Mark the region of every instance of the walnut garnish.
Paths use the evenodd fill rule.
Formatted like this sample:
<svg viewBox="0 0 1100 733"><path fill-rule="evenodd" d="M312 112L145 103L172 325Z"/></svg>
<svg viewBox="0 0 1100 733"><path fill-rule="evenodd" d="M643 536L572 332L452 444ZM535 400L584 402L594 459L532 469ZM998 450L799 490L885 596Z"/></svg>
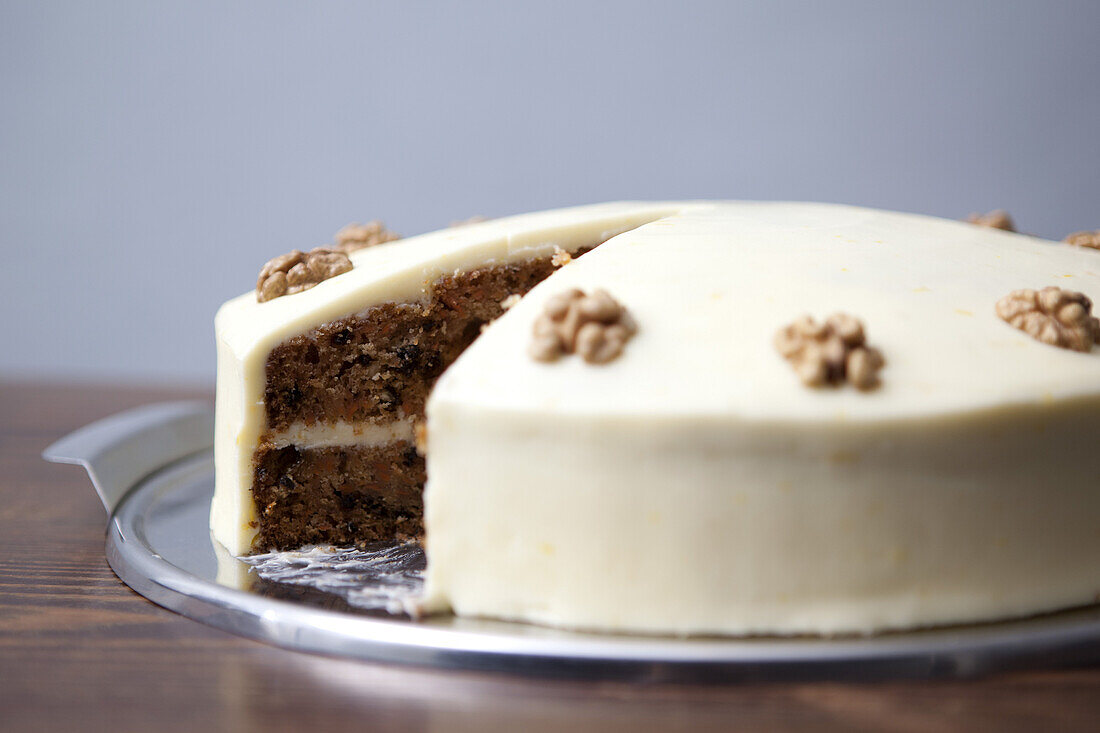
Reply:
<svg viewBox="0 0 1100 733"><path fill-rule="evenodd" d="M534 339L529 348L530 356L539 361L551 362L564 354L578 353L587 363L600 364L609 362L620 354L631 336L637 331L636 324L625 308L603 289L597 289L590 296L578 289L572 289L548 298L543 313L534 323Z"/></svg>
<svg viewBox="0 0 1100 733"><path fill-rule="evenodd" d="M1009 214L1005 210L997 209L986 214L972 213L967 217L966 221L976 225L999 229L1012 232L1016 231L1014 224Z"/></svg>
<svg viewBox="0 0 1100 733"><path fill-rule="evenodd" d="M382 222L376 220L363 224L355 223L349 224L338 231L335 236L335 249L347 253L357 250L400 239L400 235L388 230Z"/></svg>
<svg viewBox="0 0 1100 733"><path fill-rule="evenodd" d="M845 313L836 313L819 324L807 315L782 328L775 336L774 343L780 354L790 362L799 378L807 386L839 385L846 381L861 390L867 390L879 385L878 372L886 363L880 351L867 345L863 325L859 319Z"/></svg>
<svg viewBox="0 0 1100 733"><path fill-rule="evenodd" d="M1100 229L1093 231L1084 231L1076 232L1066 236L1064 241L1072 245L1098 249L1100 249Z"/></svg>
<svg viewBox="0 0 1100 733"><path fill-rule="evenodd" d="M450 222L449 228L453 228L462 227L479 223L482 223L490 220L490 218L482 215L476 215L464 220L458 220Z"/></svg>
<svg viewBox="0 0 1100 733"><path fill-rule="evenodd" d="M316 248L307 253L297 250L274 258L264 265L259 275L256 288L258 302L265 302L284 295L297 293L306 290L327 279L351 270L353 265L345 253L324 248Z"/></svg>
<svg viewBox="0 0 1100 733"><path fill-rule="evenodd" d="M573 258L571 254L558 246L555 246L554 252L550 261L554 267L562 267L572 262Z"/></svg>
<svg viewBox="0 0 1100 733"><path fill-rule="evenodd" d="M1014 291L996 302L996 314L1011 325L1043 343L1082 352L1089 352L1094 342L1100 343L1100 320L1091 315L1091 299L1079 292L1069 291L1054 287L1047 287L1040 290L1024 289Z"/></svg>

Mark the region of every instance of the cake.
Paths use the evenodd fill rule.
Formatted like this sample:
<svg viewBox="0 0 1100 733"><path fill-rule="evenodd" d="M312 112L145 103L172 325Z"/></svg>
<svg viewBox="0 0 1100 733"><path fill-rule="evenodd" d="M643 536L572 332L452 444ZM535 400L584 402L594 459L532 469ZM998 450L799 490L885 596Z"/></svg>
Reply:
<svg viewBox="0 0 1100 733"><path fill-rule="evenodd" d="M829 204L729 202L606 203L492 220L344 252L341 244L273 264L255 291L226 303L217 315L218 363L214 537L235 555L315 544L349 544L422 536L428 559L423 609L592 630L672 634L814 634L859 633L1012 617L1095 602L1100 591L1100 362L1100 329L1086 295L1100 293L1100 251L962 222Z"/></svg>

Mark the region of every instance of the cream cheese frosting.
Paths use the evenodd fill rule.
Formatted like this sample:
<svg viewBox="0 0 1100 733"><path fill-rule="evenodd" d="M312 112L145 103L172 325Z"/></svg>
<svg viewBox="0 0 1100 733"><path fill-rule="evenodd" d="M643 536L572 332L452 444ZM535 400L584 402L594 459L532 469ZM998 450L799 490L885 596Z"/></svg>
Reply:
<svg viewBox="0 0 1100 733"><path fill-rule="evenodd" d="M308 449L341 446L380 446L396 441L414 441L414 427L412 418L407 418L380 424L364 423L356 423L340 420L327 424L308 425L300 421L291 424L287 429L272 433L269 441L274 448L293 446L303 449Z"/></svg>
<svg viewBox="0 0 1100 733"><path fill-rule="evenodd" d="M996 318L994 303L1012 290L1055 285L1100 297L1100 252L929 217L826 204L708 202L607 204L504 219L354 252L355 269L301 294L259 305L249 293L219 312L217 491L212 512L214 535L237 555L248 550L254 513L248 494L251 450L263 429L263 366L270 349L287 338L377 303L426 297L425 284L441 274L617 236L551 275L489 327L439 379L429 401L426 494L427 608L580 628L655 633L854 633L1005 617L1093 602L1100 587L1100 453L1093 448L1100 424L1100 349L1079 353L1044 345ZM805 388L771 343L776 330L806 312L820 318L840 310L858 316L888 361L876 390ZM630 311L639 328L618 359L597 367L576 358L541 364L527 356L532 326L547 299L570 287L606 289Z"/></svg>
<svg viewBox="0 0 1100 733"><path fill-rule="evenodd" d="M589 629L667 633L857 633L1009 616L1092 602L1100 590L1100 386L1100 348L1084 354L1044 345L996 318L994 304L1012 289L1058 285L1100 294L1099 253L957 222L833 205L724 203L682 211L622 235L549 277L496 323L439 379L428 406L429 453L426 510L429 604L458 612ZM856 314L888 361L877 390L806 389L772 346L774 331L806 312L822 317L838 310ZM567 288L605 288L631 312L639 326L622 357L602 367L571 358L547 365L530 360L523 349L546 299Z"/></svg>

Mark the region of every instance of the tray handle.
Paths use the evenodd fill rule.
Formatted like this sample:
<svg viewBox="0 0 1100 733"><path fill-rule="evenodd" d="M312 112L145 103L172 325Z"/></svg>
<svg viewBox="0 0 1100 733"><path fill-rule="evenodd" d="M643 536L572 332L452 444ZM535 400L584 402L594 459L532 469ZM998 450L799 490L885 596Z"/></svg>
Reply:
<svg viewBox="0 0 1100 733"><path fill-rule="evenodd" d="M113 415L80 428L50 445L42 454L46 461L84 466L110 518L121 500L137 482L157 469L179 459L211 447L213 442L214 412L208 403L196 401L181 401L150 404Z"/></svg>

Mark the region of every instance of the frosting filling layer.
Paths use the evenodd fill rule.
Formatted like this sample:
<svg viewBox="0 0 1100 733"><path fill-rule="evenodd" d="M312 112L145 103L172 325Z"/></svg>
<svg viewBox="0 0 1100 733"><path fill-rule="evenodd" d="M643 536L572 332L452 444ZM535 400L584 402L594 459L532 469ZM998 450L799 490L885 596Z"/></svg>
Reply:
<svg viewBox="0 0 1100 733"><path fill-rule="evenodd" d="M307 449L346 446L351 447L368 447L384 445L396 441L410 443L414 442L414 428L412 418L382 424L364 423L351 423L344 421L338 421L333 423L308 425L302 422L294 422L286 429L266 436L264 442L272 448L281 448L295 446L300 449Z"/></svg>

